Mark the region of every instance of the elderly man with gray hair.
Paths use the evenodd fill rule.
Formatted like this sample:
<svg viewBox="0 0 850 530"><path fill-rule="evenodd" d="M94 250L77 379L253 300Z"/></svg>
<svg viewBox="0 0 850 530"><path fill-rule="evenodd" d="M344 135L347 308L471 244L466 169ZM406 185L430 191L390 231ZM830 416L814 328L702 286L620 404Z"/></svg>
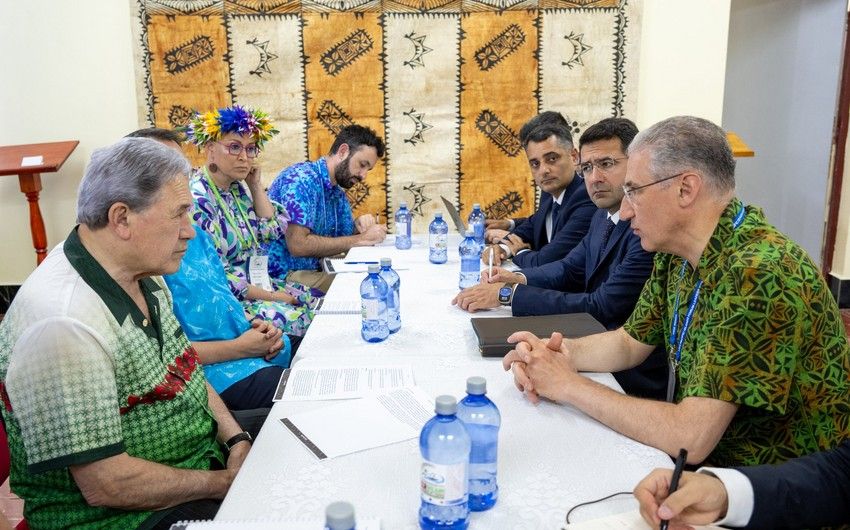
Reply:
<svg viewBox="0 0 850 530"><path fill-rule="evenodd" d="M629 219L645 250L657 252L652 272L628 321L618 330L574 340L562 340L560 333L542 339L524 331L509 338L517 347L504 360L505 369L513 369L516 385L533 400L543 397L573 405L620 433L674 455L682 448L688 449L689 463L707 462L722 466L771 464L835 446L850 433L850 349L837 305L816 265L802 248L769 224L759 208L743 204L735 195L734 160L723 131L707 120L685 116L667 119L639 133L630 146L620 219ZM579 371L615 372L640 364L658 346L667 346L671 377L666 402L627 397L580 375Z"/></svg>
<svg viewBox="0 0 850 530"><path fill-rule="evenodd" d="M198 358L172 312L172 301L160 275L175 272L194 232L189 215L192 205L188 184L189 164L181 154L151 139L129 138L94 152L79 189L77 216L79 223L23 284L0 327L0 392L11 452L11 489L25 501L25 517L32 528L59 528L83 526L126 528L168 528L175 520L212 517L249 450L250 441L205 380Z"/></svg>

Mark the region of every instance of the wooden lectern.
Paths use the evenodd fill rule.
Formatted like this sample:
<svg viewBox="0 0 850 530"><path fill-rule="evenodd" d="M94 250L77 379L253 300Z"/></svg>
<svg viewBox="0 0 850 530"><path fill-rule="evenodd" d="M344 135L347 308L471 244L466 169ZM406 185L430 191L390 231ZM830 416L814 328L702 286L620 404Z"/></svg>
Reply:
<svg viewBox="0 0 850 530"><path fill-rule="evenodd" d="M38 201L42 189L40 173L45 172L54 172L58 170L78 145L79 141L65 141L48 143L7 146L0 147L0 176L7 175L18 175L21 190L25 195L29 204L30 222L33 244L37 257L37 264L41 264L47 253L47 239L43 220ZM39 157L43 158L39 161L31 159L28 164L24 165L24 157Z"/></svg>

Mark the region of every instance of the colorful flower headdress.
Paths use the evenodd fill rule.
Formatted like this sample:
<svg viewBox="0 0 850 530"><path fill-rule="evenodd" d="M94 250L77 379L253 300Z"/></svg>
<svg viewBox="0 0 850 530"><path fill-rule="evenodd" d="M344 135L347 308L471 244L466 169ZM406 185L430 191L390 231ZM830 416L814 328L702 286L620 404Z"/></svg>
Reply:
<svg viewBox="0 0 850 530"><path fill-rule="evenodd" d="M264 143L278 133L267 114L262 111L235 105L200 114L196 112L184 129L187 140L201 148L209 142L219 140L224 134L233 133L250 136L261 150Z"/></svg>

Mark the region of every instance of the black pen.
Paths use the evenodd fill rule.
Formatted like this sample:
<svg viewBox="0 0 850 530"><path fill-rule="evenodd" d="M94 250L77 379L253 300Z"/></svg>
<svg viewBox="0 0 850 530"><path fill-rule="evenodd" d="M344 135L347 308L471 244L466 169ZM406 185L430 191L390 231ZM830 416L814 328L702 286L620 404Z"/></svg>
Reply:
<svg viewBox="0 0 850 530"><path fill-rule="evenodd" d="M681 448L675 462L674 470L672 475L671 482L668 492L668 497L678 489L678 484L684 468L687 458L687 449ZM668 530L668 520L661 519L660 530Z"/></svg>

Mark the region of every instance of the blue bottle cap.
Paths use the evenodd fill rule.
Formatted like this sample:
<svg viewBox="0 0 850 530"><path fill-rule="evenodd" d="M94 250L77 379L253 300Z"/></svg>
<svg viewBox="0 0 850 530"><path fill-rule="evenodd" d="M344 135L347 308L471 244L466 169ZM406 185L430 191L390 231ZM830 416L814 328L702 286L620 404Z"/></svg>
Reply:
<svg viewBox="0 0 850 530"><path fill-rule="evenodd" d="M472 376L467 379L466 386L466 390L468 394L473 395L482 395L486 394L486 378L479 376Z"/></svg>

